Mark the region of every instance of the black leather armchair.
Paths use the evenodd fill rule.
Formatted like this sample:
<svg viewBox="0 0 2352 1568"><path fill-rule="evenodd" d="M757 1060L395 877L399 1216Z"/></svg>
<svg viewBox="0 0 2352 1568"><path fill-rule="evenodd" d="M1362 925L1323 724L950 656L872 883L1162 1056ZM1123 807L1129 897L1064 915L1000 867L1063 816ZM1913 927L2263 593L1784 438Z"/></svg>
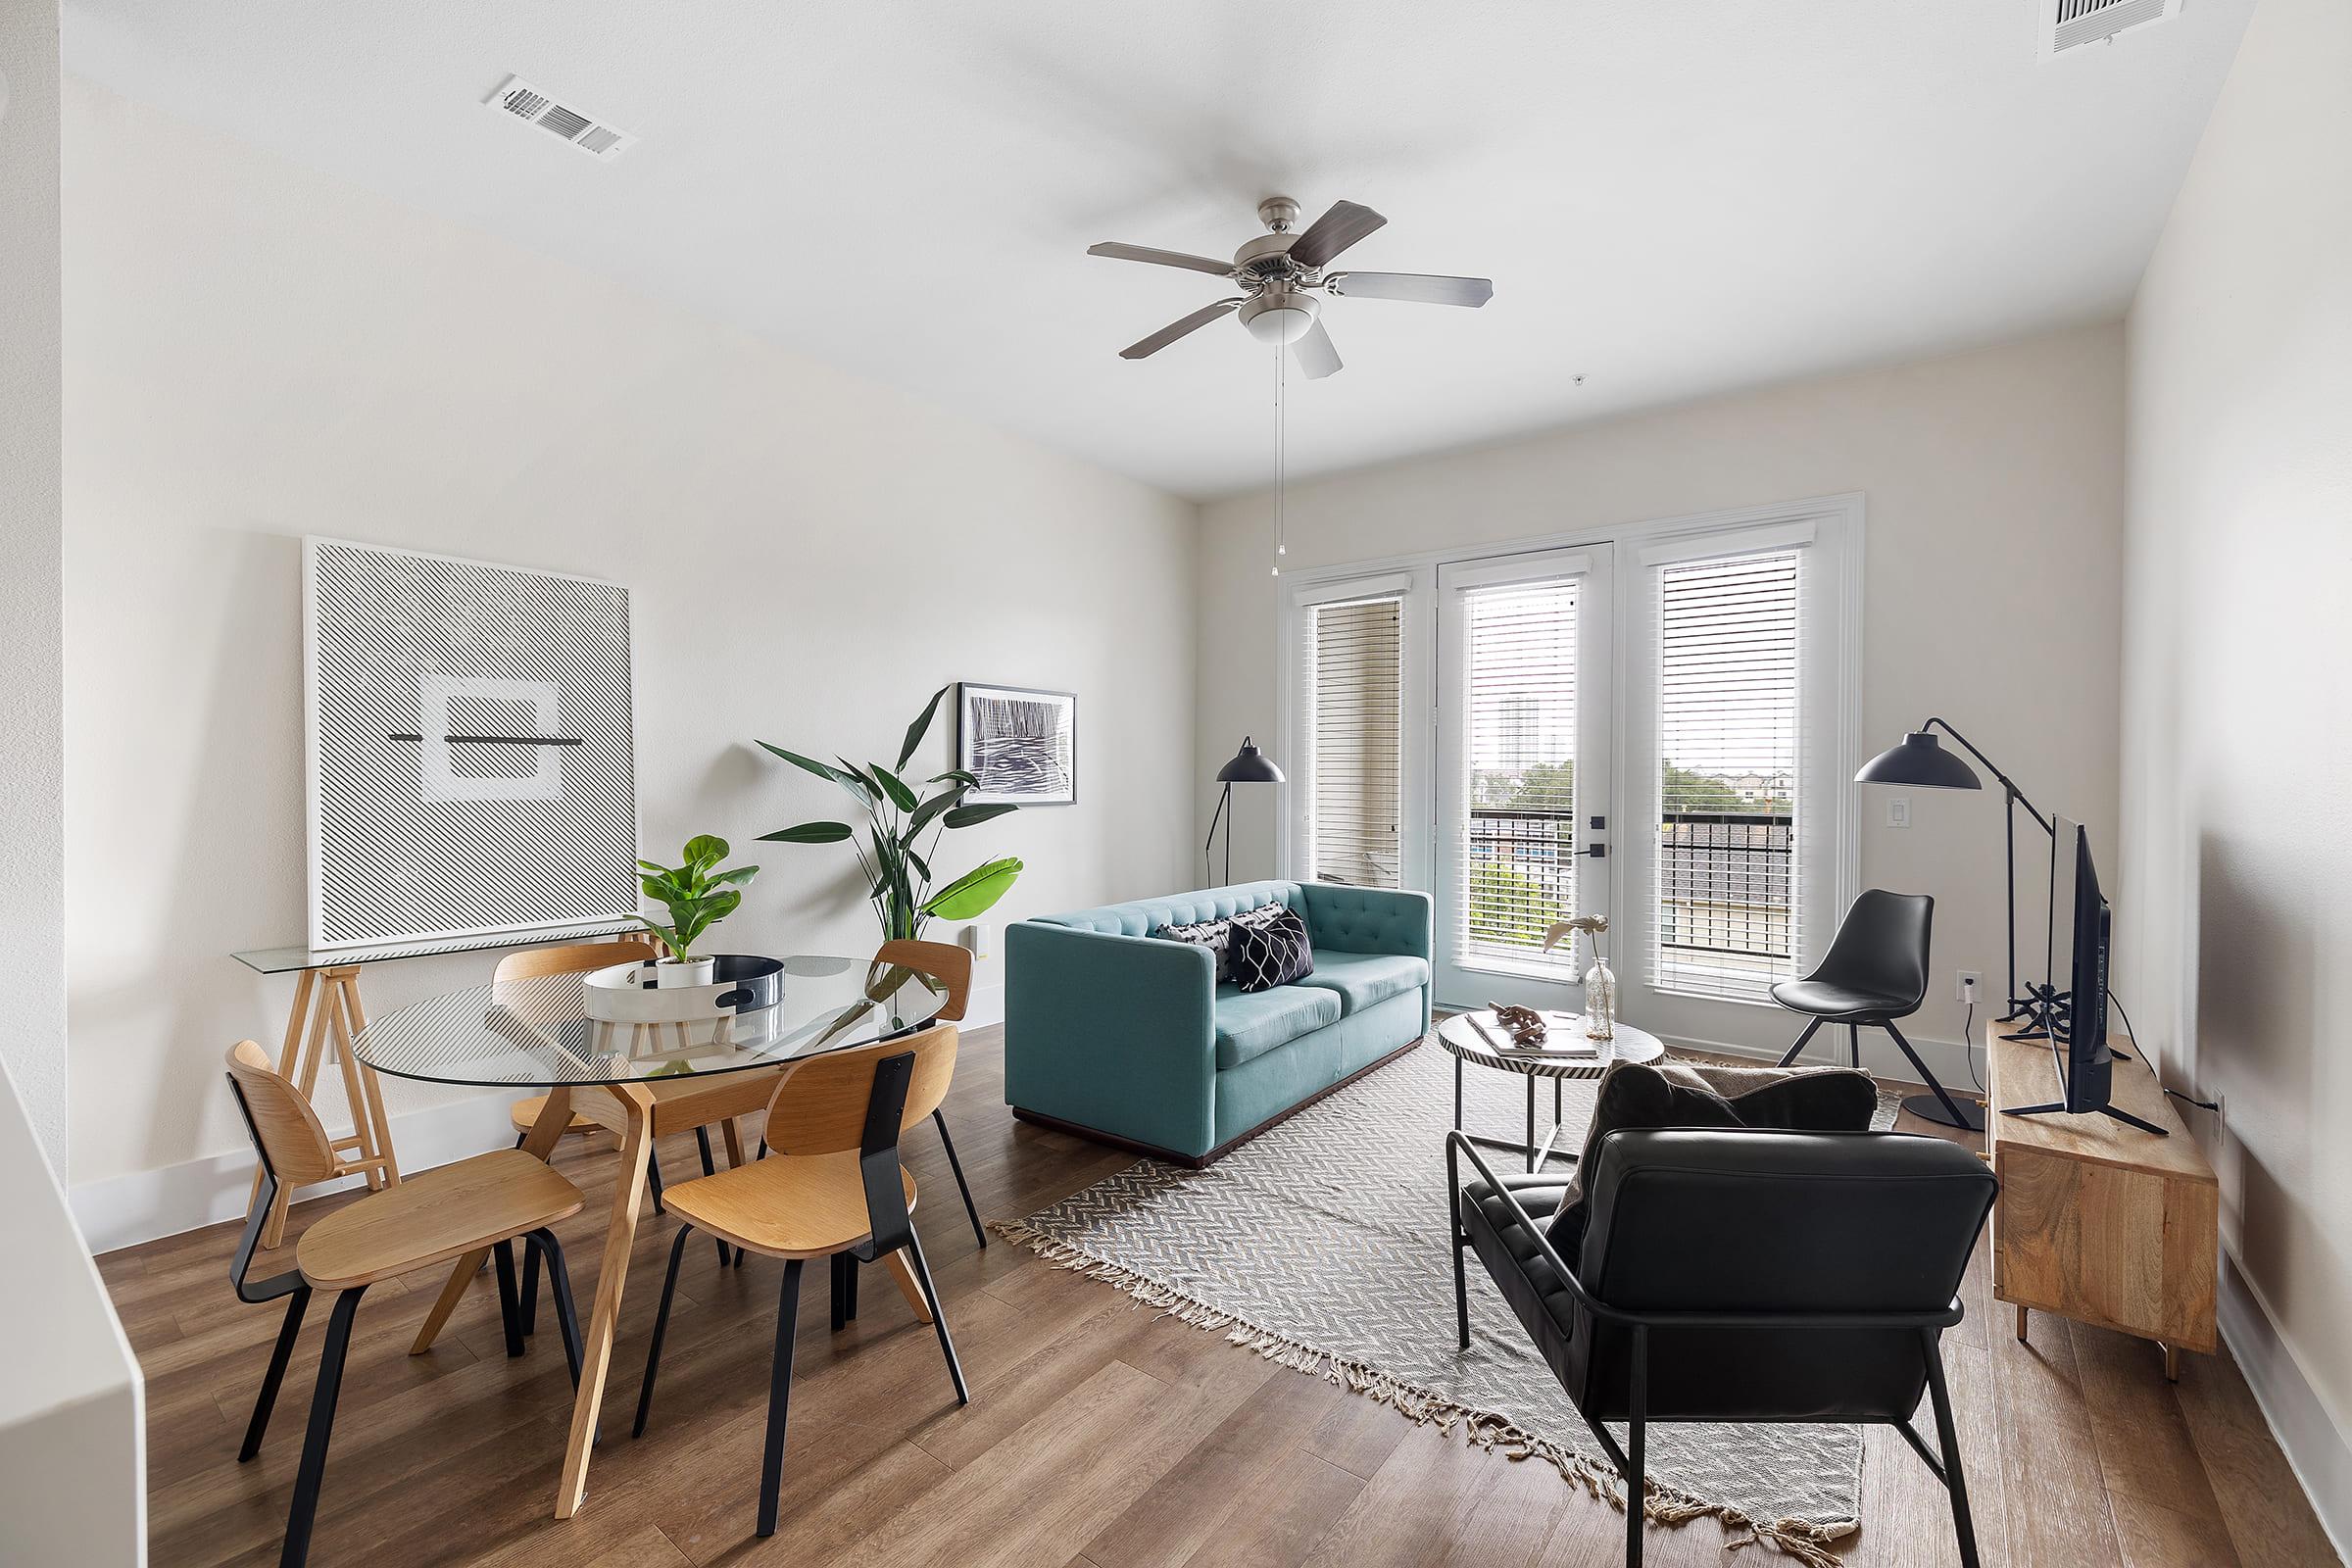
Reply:
<svg viewBox="0 0 2352 1568"><path fill-rule="evenodd" d="M1626 1563L1642 1563L1644 1425L1654 1422L1874 1422L1894 1425L1948 1490L1964 1568L1979 1564L1938 1341L1963 1315L1954 1292L1995 1195L1996 1181L1976 1154L1941 1139L1887 1133L1784 1133L1750 1130L1617 1131L1604 1139L1588 1173L1582 1236L1549 1234L1563 1184L1555 1174L1498 1177L1461 1133L1448 1135L1461 1346L1469 1348L1464 1252L1474 1250L1628 1486ZM1910 1423L1924 1391L1933 1401L1938 1444L1933 1452ZM1629 1428L1623 1449L1602 1424L1614 1420ZM1463 1158L1477 1178L1462 1184Z"/></svg>

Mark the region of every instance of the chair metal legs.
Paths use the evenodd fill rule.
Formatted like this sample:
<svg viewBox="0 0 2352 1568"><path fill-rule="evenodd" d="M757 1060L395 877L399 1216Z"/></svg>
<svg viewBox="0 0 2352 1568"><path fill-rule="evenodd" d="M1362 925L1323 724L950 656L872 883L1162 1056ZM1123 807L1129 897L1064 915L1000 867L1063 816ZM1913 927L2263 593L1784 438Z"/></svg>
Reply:
<svg viewBox="0 0 2352 1568"><path fill-rule="evenodd" d="M1818 1016L1810 1019L1796 1040L1780 1060L1779 1067L1786 1068L1793 1064L1806 1045L1822 1025L1823 1020Z"/></svg>
<svg viewBox="0 0 2352 1568"><path fill-rule="evenodd" d="M281 1557L281 1568L300 1568L306 1561L354 1316L367 1287L359 1286L340 1293L332 1310L315 1390L308 1430L295 1485Z"/></svg>
<svg viewBox="0 0 2352 1568"><path fill-rule="evenodd" d="M707 1177L716 1175L715 1163L707 1126L695 1128L695 1132L703 1173ZM735 1259L726 1242L713 1237L720 1267L727 1268Z"/></svg>
<svg viewBox="0 0 2352 1568"><path fill-rule="evenodd" d="M543 1255L571 1384L576 1391L580 1378L582 1348L577 1316L563 1250L551 1228L542 1228L526 1236L526 1279L535 1280ZM535 1304L535 1295L526 1295L524 1310L526 1334Z"/></svg>
<svg viewBox="0 0 2352 1568"><path fill-rule="evenodd" d="M301 1286L292 1293L251 1418L237 1456L240 1463L251 1460L259 1450L312 1294L309 1286Z"/></svg>
<svg viewBox="0 0 2352 1568"><path fill-rule="evenodd" d="M649 1345L648 1357L642 1380L640 1396L631 1437L641 1437L646 1427L680 1263L686 1245L693 1233L692 1227L682 1225L673 1243Z"/></svg>
<svg viewBox="0 0 2352 1568"><path fill-rule="evenodd" d="M849 1252L837 1252L829 1258L831 1294L831 1331L838 1333L857 1317L858 1259Z"/></svg>
<svg viewBox="0 0 2352 1568"><path fill-rule="evenodd" d="M978 1247L984 1250L988 1245L988 1238L977 1211L942 1111L935 1107L932 1114L932 1119L940 1136L962 1200Z"/></svg>
<svg viewBox="0 0 2352 1568"><path fill-rule="evenodd" d="M1963 1568L1979 1568L1979 1560L1953 1415L1936 1330L1922 1330L1930 1395L1936 1422L1938 1446L1943 1459L1939 1475L1949 1494L1952 1515Z"/></svg>
<svg viewBox="0 0 2352 1568"><path fill-rule="evenodd" d="M493 1248L507 1355L511 1358L522 1356L524 1348L515 1268L511 1240L501 1240Z"/></svg>
<svg viewBox="0 0 2352 1568"><path fill-rule="evenodd" d="M757 1535L763 1538L773 1537L778 1513L782 1457L784 1453L797 1321L799 1292L803 1262L797 1258L787 1260L780 1289L776 1331L771 1369L771 1391L766 1425Z"/></svg>
<svg viewBox="0 0 2352 1568"><path fill-rule="evenodd" d="M1628 1418L1627 1463L1625 1469L1627 1492L1627 1568L1639 1568L1642 1560L1642 1533L1645 1514L1645 1449L1647 1328L1637 1325L1632 1332Z"/></svg>
<svg viewBox="0 0 2352 1568"><path fill-rule="evenodd" d="M527 1239L523 1257L519 1303L521 1334L527 1338L535 1335L541 1266L541 1248L528 1244Z"/></svg>
<svg viewBox="0 0 2352 1568"><path fill-rule="evenodd" d="M916 1280L930 1308L934 1326L960 1404L969 1404L969 1396L963 1374L951 1337L943 1305L933 1283L918 1238L909 1229L906 1249Z"/></svg>
<svg viewBox="0 0 2352 1568"><path fill-rule="evenodd" d="M1452 1239L1454 1285L1459 1349L1469 1350L1471 1342L1467 1302L1466 1251L1472 1243L1460 1215L1461 1193L1456 1146L1449 1140L1447 1144L1449 1225ZM1457 1081L1457 1126L1458 1122L1458 1085ZM1457 1077L1460 1059L1456 1057Z"/></svg>

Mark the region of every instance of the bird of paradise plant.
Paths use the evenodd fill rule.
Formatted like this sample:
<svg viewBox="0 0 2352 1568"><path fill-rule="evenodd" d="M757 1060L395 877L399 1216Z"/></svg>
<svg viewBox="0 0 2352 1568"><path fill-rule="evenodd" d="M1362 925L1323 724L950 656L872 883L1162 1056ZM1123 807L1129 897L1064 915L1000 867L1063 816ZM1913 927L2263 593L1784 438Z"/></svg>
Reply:
<svg viewBox="0 0 2352 1568"><path fill-rule="evenodd" d="M932 917L966 921L988 910L1004 896L1025 866L1016 857L988 860L933 891L931 860L945 832L975 826L1018 808L1008 804L964 805L964 798L979 782L968 770L950 769L924 780L920 791L903 777L951 686L938 690L907 729L895 768L871 761L862 767L837 755L833 765L761 740L759 744L776 758L842 787L858 803L865 818L863 838L848 821L814 820L761 835L763 841L805 844L851 843L869 885L869 896L887 940L917 939Z"/></svg>

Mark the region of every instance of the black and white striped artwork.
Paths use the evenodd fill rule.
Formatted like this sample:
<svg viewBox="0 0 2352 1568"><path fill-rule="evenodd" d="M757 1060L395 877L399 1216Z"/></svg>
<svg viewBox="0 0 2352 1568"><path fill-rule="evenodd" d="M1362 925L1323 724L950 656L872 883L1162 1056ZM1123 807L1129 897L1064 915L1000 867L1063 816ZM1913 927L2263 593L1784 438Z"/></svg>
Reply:
<svg viewBox="0 0 2352 1568"><path fill-rule="evenodd" d="M966 682L958 690L958 765L981 781L966 798L970 804L1010 804L1028 806L1075 802L1075 696L1068 692L986 686Z"/></svg>
<svg viewBox="0 0 2352 1568"><path fill-rule="evenodd" d="M305 541L311 896L309 942L317 949L563 927L622 915L637 906L630 617L627 589L598 581L317 538Z"/></svg>

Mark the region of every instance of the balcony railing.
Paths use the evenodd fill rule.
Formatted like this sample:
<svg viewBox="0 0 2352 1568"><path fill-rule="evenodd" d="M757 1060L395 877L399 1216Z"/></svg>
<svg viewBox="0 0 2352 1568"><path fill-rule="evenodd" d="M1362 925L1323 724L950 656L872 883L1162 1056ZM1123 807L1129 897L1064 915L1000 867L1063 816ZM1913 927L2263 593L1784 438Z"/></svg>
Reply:
<svg viewBox="0 0 2352 1568"><path fill-rule="evenodd" d="M1792 952L1793 818L1789 812L1669 811L1659 819L1658 939L1668 957L1698 963L1721 962L1774 976L1785 971ZM1574 810L1481 807L1470 811L1468 928L1473 948L1533 957L1550 921L1576 914Z"/></svg>

